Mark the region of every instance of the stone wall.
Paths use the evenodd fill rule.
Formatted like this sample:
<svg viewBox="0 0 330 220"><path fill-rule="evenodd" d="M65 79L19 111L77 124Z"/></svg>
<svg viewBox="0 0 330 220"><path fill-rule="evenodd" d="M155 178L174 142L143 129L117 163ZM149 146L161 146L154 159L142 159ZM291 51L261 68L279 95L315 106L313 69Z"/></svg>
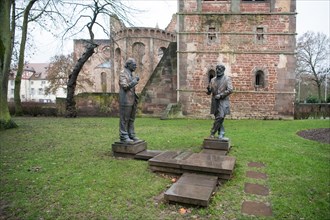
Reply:
<svg viewBox="0 0 330 220"><path fill-rule="evenodd" d="M141 97L139 108L142 114L150 114L154 116L159 116L163 113L166 108L168 104L177 102L176 90L177 84L177 67L176 50L177 44L173 42L169 46L165 51L163 56L161 60L155 69L152 75L141 93L140 97Z"/></svg>
<svg viewBox="0 0 330 220"><path fill-rule="evenodd" d="M244 2L239 0L223 1L179 0L178 31L177 35L178 49L179 77L178 82L179 100L182 105L183 115L198 117L208 117L210 102L210 98L205 93L209 80L214 74L216 64L223 63L226 67L226 74L232 78L235 93L231 96L232 118L292 118L294 110L294 82L295 59L294 55L295 43L295 0L290 1Z"/></svg>

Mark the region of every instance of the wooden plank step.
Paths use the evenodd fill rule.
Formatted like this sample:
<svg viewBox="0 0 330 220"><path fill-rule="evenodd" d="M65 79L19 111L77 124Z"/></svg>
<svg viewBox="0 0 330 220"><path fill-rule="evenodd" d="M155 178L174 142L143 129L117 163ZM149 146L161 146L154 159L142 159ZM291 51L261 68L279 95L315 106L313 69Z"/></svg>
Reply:
<svg viewBox="0 0 330 220"><path fill-rule="evenodd" d="M177 151L167 151L156 156L149 160L149 166L152 170L156 167L157 168L162 167L165 171L168 167L171 171L174 170L178 170L177 173L191 172L198 173L202 173L209 174L217 176L224 174L231 176L233 172L236 160L236 158L227 156L213 154L201 153L196 153Z"/></svg>
<svg viewBox="0 0 330 220"><path fill-rule="evenodd" d="M185 173L178 179L179 180L175 183L164 193L164 197L167 201L172 202L182 203L201 206L208 206L212 195L215 190L217 185L218 177L214 176L206 175L202 174Z"/></svg>
<svg viewBox="0 0 330 220"><path fill-rule="evenodd" d="M156 150L145 150L139 153L134 156L135 159L146 160L148 160L160 154L161 153L165 152L164 151Z"/></svg>

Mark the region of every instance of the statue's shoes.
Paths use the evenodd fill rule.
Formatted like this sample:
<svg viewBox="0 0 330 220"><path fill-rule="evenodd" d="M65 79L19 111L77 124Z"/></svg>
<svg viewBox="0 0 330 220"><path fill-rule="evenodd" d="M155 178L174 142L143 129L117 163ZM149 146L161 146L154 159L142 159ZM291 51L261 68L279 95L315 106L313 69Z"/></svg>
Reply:
<svg viewBox="0 0 330 220"><path fill-rule="evenodd" d="M122 139L121 142L126 143L131 143L135 141L129 138L125 138L127 139Z"/></svg>
<svg viewBox="0 0 330 220"><path fill-rule="evenodd" d="M131 140L135 142L141 140L137 137L130 137Z"/></svg>
<svg viewBox="0 0 330 220"><path fill-rule="evenodd" d="M228 143L229 139L229 138L221 136L219 136L219 139L225 141L227 141Z"/></svg>

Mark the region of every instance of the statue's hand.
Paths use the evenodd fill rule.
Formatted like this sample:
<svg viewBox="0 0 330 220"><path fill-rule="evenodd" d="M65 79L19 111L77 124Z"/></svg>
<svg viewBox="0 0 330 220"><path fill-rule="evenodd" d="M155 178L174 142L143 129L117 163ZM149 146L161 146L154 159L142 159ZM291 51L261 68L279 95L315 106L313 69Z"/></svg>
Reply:
<svg viewBox="0 0 330 220"><path fill-rule="evenodd" d="M221 93L219 95L218 93L215 97L215 99L219 100L220 99L224 99L225 97L225 95Z"/></svg>
<svg viewBox="0 0 330 220"><path fill-rule="evenodd" d="M138 80L135 78L134 78L129 85L130 88L132 88L138 84Z"/></svg>

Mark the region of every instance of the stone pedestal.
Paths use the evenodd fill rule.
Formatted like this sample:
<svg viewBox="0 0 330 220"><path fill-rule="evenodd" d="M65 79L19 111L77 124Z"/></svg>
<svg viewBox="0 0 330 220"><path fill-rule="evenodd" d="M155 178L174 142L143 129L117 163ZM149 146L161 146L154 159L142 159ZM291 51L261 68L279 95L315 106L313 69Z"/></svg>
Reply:
<svg viewBox="0 0 330 220"><path fill-rule="evenodd" d="M203 144L203 148L205 149L209 149L228 151L227 152L230 150L230 139L226 140L214 138L205 138Z"/></svg>
<svg viewBox="0 0 330 220"><path fill-rule="evenodd" d="M136 154L137 154L147 149L147 142L146 142L143 140L139 140L139 141L127 143L123 142L116 142L113 144L112 145L112 150L113 154L115 157L119 157L134 158Z"/></svg>

